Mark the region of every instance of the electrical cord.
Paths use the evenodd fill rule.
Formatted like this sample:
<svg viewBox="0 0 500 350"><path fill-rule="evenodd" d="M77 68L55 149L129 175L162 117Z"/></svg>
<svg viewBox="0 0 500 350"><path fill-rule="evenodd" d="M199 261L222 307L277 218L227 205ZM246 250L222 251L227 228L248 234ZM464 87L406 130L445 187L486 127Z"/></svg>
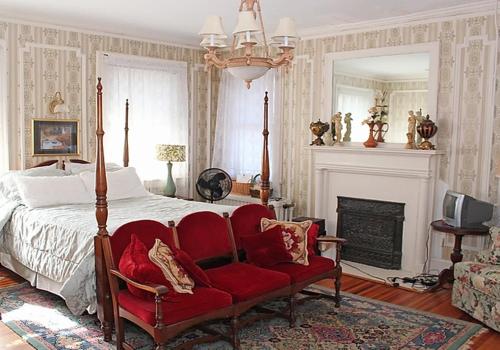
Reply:
<svg viewBox="0 0 500 350"><path fill-rule="evenodd" d="M342 260L342 265L346 265L364 274L382 282L385 284L388 283L392 285L393 284L384 279L380 277L369 273L359 268L348 263L344 260L343 262Z"/></svg>
<svg viewBox="0 0 500 350"><path fill-rule="evenodd" d="M439 276L434 274L424 273L411 277L389 277L383 280L383 278L367 272L355 266L350 264L345 261L342 261L342 265L346 265L376 280L380 281L393 287L400 287L401 283L411 283L412 288L421 289L425 290L436 285L439 281Z"/></svg>

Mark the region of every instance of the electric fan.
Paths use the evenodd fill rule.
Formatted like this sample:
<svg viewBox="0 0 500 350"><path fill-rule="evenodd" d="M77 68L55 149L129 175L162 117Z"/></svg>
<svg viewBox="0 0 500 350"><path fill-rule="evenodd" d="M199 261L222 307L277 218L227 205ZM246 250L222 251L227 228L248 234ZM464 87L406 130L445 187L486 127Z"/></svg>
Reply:
<svg viewBox="0 0 500 350"><path fill-rule="evenodd" d="M203 171L199 176L196 184L196 188L199 195L212 203L216 201L224 199L231 191L232 187L232 181L230 176L224 170L217 168L210 168Z"/></svg>

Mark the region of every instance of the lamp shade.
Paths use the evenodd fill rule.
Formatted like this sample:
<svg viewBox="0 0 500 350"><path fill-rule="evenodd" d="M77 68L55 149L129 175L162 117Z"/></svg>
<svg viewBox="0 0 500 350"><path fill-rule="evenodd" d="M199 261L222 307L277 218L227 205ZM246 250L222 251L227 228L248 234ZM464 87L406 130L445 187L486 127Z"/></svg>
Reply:
<svg viewBox="0 0 500 350"><path fill-rule="evenodd" d="M247 32L247 33L241 33L237 34L236 49L243 48L245 43L250 43L254 45L258 44L260 42L259 41L254 33Z"/></svg>
<svg viewBox="0 0 500 350"><path fill-rule="evenodd" d="M238 22L236 27L233 32L233 34L243 33L246 32L257 32L261 30L254 16L254 12L252 11L240 11L238 17Z"/></svg>
<svg viewBox="0 0 500 350"><path fill-rule="evenodd" d="M279 37L283 37L298 38L299 36L296 30L296 27L295 22L292 18L288 17L284 17L286 18L281 18L278 27L273 36L273 38Z"/></svg>
<svg viewBox="0 0 500 350"><path fill-rule="evenodd" d="M216 37L215 35L209 35L204 38L200 44L200 46L204 47L205 48L222 48L227 46L225 39L220 37Z"/></svg>
<svg viewBox="0 0 500 350"><path fill-rule="evenodd" d="M161 161L178 162L184 162L186 159L186 146L182 145L177 145L157 144L156 147L157 159Z"/></svg>
<svg viewBox="0 0 500 350"><path fill-rule="evenodd" d="M221 38L227 38L227 37L224 30L222 22L222 18L219 16L208 16L204 24L199 33L199 34L204 36L209 35L215 35Z"/></svg>

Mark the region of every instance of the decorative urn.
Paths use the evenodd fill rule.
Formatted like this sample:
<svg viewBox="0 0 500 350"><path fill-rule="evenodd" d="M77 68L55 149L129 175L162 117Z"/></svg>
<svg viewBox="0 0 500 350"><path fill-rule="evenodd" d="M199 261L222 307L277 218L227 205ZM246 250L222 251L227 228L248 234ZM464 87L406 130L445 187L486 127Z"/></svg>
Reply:
<svg viewBox="0 0 500 350"><path fill-rule="evenodd" d="M432 120L430 120L430 116L428 114L423 121L417 126L417 130L418 134L422 137L423 141L418 145L419 149L424 150L434 150L435 146L428 140L431 138L438 132L438 128Z"/></svg>
<svg viewBox="0 0 500 350"><path fill-rule="evenodd" d="M329 124L327 123L321 122L320 118L318 121L310 123L310 129L312 133L316 136L316 139L312 141L311 145L321 146L325 144L321 137L329 130Z"/></svg>

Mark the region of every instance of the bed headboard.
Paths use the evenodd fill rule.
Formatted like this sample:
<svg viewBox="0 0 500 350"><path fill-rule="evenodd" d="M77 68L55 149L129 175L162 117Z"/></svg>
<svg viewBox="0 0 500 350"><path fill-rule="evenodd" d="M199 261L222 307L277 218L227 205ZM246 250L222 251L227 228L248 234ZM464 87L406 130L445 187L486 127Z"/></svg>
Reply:
<svg viewBox="0 0 500 350"><path fill-rule="evenodd" d="M34 168L43 167L52 165L59 162L58 161L57 159L55 160L48 160L40 163L32 167Z"/></svg>

